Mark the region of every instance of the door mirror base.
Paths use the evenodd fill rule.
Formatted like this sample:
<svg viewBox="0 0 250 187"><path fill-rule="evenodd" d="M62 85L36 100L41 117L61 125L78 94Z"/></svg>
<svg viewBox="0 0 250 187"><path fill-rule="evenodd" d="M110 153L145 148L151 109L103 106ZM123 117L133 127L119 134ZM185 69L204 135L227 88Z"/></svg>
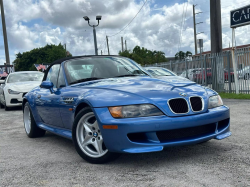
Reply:
<svg viewBox="0 0 250 187"><path fill-rule="evenodd" d="M40 86L42 88L48 89L52 92L50 93L54 93L53 87L54 87L53 83L50 81L43 81Z"/></svg>

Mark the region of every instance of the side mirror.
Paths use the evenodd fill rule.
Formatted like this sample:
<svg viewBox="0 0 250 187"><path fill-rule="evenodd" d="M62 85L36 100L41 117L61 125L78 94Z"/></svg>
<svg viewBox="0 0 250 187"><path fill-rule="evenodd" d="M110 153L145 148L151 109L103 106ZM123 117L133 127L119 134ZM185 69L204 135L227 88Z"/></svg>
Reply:
<svg viewBox="0 0 250 187"><path fill-rule="evenodd" d="M52 82L50 81L43 81L40 86L42 88L48 89L53 93L54 92L53 89L54 86Z"/></svg>

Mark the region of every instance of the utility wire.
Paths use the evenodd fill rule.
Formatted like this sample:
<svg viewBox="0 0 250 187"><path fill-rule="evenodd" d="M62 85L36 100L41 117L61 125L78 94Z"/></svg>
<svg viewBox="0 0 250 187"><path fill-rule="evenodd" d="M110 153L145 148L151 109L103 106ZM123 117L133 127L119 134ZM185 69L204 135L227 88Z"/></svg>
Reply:
<svg viewBox="0 0 250 187"><path fill-rule="evenodd" d="M185 29L183 29L185 25L186 20L186 16L188 4L188 2L187 0L186 7L185 16L184 17L182 30L181 34L180 45L180 49L182 45L182 38L183 30Z"/></svg>
<svg viewBox="0 0 250 187"><path fill-rule="evenodd" d="M101 49L102 45L103 47L103 43L105 46L106 39L102 41L105 41L100 43L102 44L100 44L98 50Z"/></svg>
<svg viewBox="0 0 250 187"><path fill-rule="evenodd" d="M182 20L181 25L179 38L178 51L180 50L182 37L182 32L185 20L186 14L186 12L184 16L185 8L185 4L187 8L188 2L184 2L186 1L184 0L183 9Z"/></svg>
<svg viewBox="0 0 250 187"><path fill-rule="evenodd" d="M140 12L144 6L147 2L149 0L145 0L144 4L142 6L135 16L133 18L125 27L115 34L110 36L107 37L112 37L118 34L127 28L132 22Z"/></svg>
<svg viewBox="0 0 250 187"><path fill-rule="evenodd" d="M185 7L185 0L183 0L183 7L182 18L180 26L180 32L179 37L178 50L179 52L180 44L180 39L181 41L180 37L181 39L181 34L183 22L184 13Z"/></svg>
<svg viewBox="0 0 250 187"><path fill-rule="evenodd" d="M234 4L230 4L232 5L221 6L221 8L226 8L227 7L234 6ZM241 3L245 2L249 2L249 0L240 2ZM206 11L202 13L207 13L211 11ZM243 4L243 6L244 6L244 5ZM241 6L240 5L240 7L241 7Z"/></svg>

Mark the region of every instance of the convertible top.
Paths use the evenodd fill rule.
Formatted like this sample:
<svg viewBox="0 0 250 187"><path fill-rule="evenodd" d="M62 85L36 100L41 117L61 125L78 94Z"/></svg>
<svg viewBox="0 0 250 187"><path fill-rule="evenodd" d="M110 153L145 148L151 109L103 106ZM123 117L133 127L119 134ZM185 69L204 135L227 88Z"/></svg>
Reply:
<svg viewBox="0 0 250 187"><path fill-rule="evenodd" d="M87 55L85 56L79 56L67 57L59 59L51 63L47 69L45 70L44 75L43 81L45 81L48 72L52 65L53 66L55 64L60 64L65 61L67 60L80 58L87 57L121 57L122 59L122 56L116 55Z"/></svg>
<svg viewBox="0 0 250 187"><path fill-rule="evenodd" d="M50 66L46 69L49 69L52 65L56 64L60 64L65 61L67 60L79 58L88 57L110 57L108 56L115 57L121 57L123 56L115 55L87 55L85 56L79 56L67 57L59 59L50 64Z"/></svg>

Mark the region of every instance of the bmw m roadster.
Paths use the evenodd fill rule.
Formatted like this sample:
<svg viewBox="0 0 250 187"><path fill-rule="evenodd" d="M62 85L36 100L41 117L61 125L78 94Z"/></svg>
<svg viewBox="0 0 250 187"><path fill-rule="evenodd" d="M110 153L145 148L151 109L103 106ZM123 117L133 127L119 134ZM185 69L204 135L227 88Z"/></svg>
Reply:
<svg viewBox="0 0 250 187"><path fill-rule="evenodd" d="M72 139L76 150L81 157L90 163L103 163L113 160L118 157L120 153L140 153L162 151L164 147L194 144L205 142L211 139L221 140L231 135L230 128L230 119L229 108L223 104L221 97L215 91L197 84L189 80L175 76L169 76L163 80L153 78L131 59L118 56L81 56L61 59L51 64L46 71L42 83L24 96L23 103L23 117L25 130L29 138L41 137L48 131L67 138Z"/></svg>

